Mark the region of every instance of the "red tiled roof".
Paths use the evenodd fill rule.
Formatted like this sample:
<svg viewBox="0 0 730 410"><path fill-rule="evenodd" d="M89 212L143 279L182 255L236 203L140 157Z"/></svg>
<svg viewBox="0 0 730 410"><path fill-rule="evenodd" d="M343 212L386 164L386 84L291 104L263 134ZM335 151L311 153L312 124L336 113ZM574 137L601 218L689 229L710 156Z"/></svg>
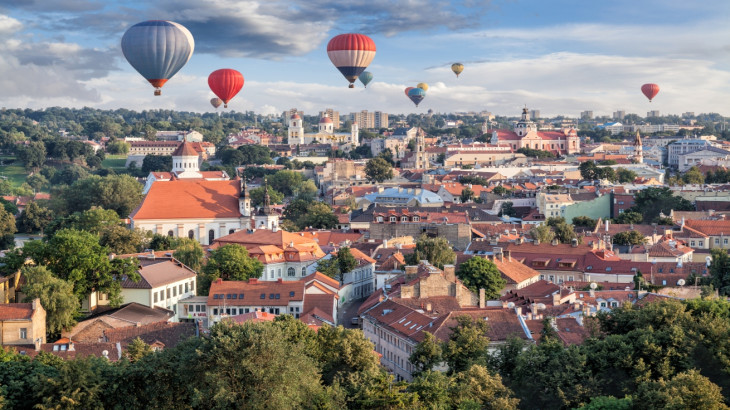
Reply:
<svg viewBox="0 0 730 410"><path fill-rule="evenodd" d="M197 156L199 155L193 147L193 146L190 142L184 141L184 142L180 144L177 148L171 155L174 156Z"/></svg>
<svg viewBox="0 0 730 410"><path fill-rule="evenodd" d="M486 334L491 341L505 341L511 337L515 337L527 340L527 336L515 313L507 309L471 309L467 310L459 310L451 312L445 316L438 327L432 332L439 340L446 341L453 331L450 329L457 326L456 318L463 315L469 316L476 320L486 320L489 326Z"/></svg>
<svg viewBox="0 0 730 410"><path fill-rule="evenodd" d="M119 328L105 329L104 334L106 341L113 343L120 342L124 347L138 337L148 344L156 342L160 342L167 348L171 348L175 346L180 342L196 334L196 324L191 322L157 322L139 326L130 326Z"/></svg>
<svg viewBox="0 0 730 410"><path fill-rule="evenodd" d="M240 182L235 180L211 181L197 179L193 180L182 180L162 181L153 183L149 191L138 208L129 216L135 220L154 219L225 218L240 217L238 198L240 191Z"/></svg>
<svg viewBox="0 0 730 410"><path fill-rule="evenodd" d="M6 304L0 304L0 321L13 320L30 320L32 317L34 312L32 303L10 303Z"/></svg>

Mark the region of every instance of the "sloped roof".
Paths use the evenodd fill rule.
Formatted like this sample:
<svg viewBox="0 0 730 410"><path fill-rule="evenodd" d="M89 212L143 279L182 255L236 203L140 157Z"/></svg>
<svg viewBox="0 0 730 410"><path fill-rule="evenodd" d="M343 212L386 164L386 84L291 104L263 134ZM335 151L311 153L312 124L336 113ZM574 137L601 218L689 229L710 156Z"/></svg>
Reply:
<svg viewBox="0 0 730 410"><path fill-rule="evenodd" d="M238 199L240 192L240 183L236 180L210 181L198 179L192 180L181 179L168 181L157 181L153 183L149 191L138 208L131 213L130 217L136 220L152 219L225 218L240 217Z"/></svg>
<svg viewBox="0 0 730 410"><path fill-rule="evenodd" d="M176 282L181 280L194 278L198 275L194 271L173 258L157 258L153 260L146 260L138 270L141 277L140 281L134 282L127 278L122 281L122 287L129 289L150 289Z"/></svg>
<svg viewBox="0 0 730 410"><path fill-rule="evenodd" d="M6 304L0 304L0 321L11 320L30 320L33 315L33 308L32 303L10 303Z"/></svg>
<svg viewBox="0 0 730 410"><path fill-rule="evenodd" d="M124 347L138 337L148 344L151 344L157 341L163 343L166 348L170 348L175 346L180 342L195 335L196 331L196 324L192 322L157 322L139 326L130 326L119 328L103 330L106 341L113 343L120 342Z"/></svg>

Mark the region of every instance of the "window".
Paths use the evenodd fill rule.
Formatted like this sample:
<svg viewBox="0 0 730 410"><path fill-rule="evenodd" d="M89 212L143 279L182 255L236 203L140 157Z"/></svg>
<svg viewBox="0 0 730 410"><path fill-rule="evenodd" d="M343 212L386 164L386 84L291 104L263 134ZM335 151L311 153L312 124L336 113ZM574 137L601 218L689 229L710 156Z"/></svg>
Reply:
<svg viewBox="0 0 730 410"><path fill-rule="evenodd" d="M695 246L695 241L690 241L690 246L693 247Z"/></svg>
<svg viewBox="0 0 730 410"><path fill-rule="evenodd" d="M188 283L186 283L184 284L185 288L185 293L188 293L189 291Z"/></svg>
<svg viewBox="0 0 730 410"><path fill-rule="evenodd" d="M228 234L232 234L236 231L234 229L229 229Z"/></svg>
<svg viewBox="0 0 730 410"><path fill-rule="evenodd" d="M281 278L280 277L282 276L282 272L281 268L278 268L277 271L277 277Z"/></svg>
<svg viewBox="0 0 730 410"><path fill-rule="evenodd" d="M280 294L277 293L275 296L275 299L280 299Z"/></svg>
<svg viewBox="0 0 730 410"><path fill-rule="evenodd" d="M231 297L231 299L237 299L238 294L237 296L237 294L232 294Z"/></svg>
<svg viewBox="0 0 730 410"><path fill-rule="evenodd" d="M171 296L171 289L167 288L169 289L166 289L167 298L168 300Z"/></svg>
<svg viewBox="0 0 730 410"><path fill-rule="evenodd" d="M213 309L213 314L216 315L218 315L218 309L216 308Z"/></svg>
<svg viewBox="0 0 730 410"><path fill-rule="evenodd" d="M287 275L290 277L294 277L295 275L295 269L293 267L289 267L287 270Z"/></svg>
<svg viewBox="0 0 730 410"><path fill-rule="evenodd" d="M265 293L261 293L260 298L260 299L264 299L266 298L266 294Z"/></svg>
<svg viewBox="0 0 730 410"><path fill-rule="evenodd" d="M723 243L723 244L727 245L728 243L728 238L724 238Z"/></svg>
<svg viewBox="0 0 730 410"><path fill-rule="evenodd" d="M402 216L401 218L401 222L408 222L408 217L406 216Z"/></svg>
<svg viewBox="0 0 730 410"><path fill-rule="evenodd" d="M240 299L244 299L244 294L242 293L240 293L238 297Z"/></svg>
<svg viewBox="0 0 730 410"><path fill-rule="evenodd" d="M208 241L211 245L215 238L215 232L212 228L208 233Z"/></svg>
<svg viewBox="0 0 730 410"><path fill-rule="evenodd" d="M276 296L272 293L270 294L269 295L269 299L274 299L275 297Z"/></svg>
<svg viewBox="0 0 730 410"><path fill-rule="evenodd" d="M306 276L306 268L304 267L302 267L302 276Z"/></svg>
<svg viewBox="0 0 730 410"><path fill-rule="evenodd" d="M289 293L289 297L294 297L295 293L294 291L290 291Z"/></svg>
<svg viewBox="0 0 730 410"><path fill-rule="evenodd" d="M389 222L396 222L397 218L395 216L391 216L389 220L391 221Z"/></svg>
<svg viewBox="0 0 730 410"><path fill-rule="evenodd" d="M719 238L715 238L715 244L719 244L720 243Z"/></svg>
<svg viewBox="0 0 730 410"><path fill-rule="evenodd" d="M183 286L181 283L178 287L178 293L182 295L183 291Z"/></svg>
<svg viewBox="0 0 730 410"><path fill-rule="evenodd" d="M189 230L188 233L188 238L190 239L194 239L194 232L193 230Z"/></svg>
<svg viewBox="0 0 730 410"><path fill-rule="evenodd" d="M270 271L270 278L273 279L274 277L274 271L272 268Z"/></svg>
<svg viewBox="0 0 730 410"><path fill-rule="evenodd" d="M169 238L170 237L173 237L174 235L173 231L171 230L169 230L167 234Z"/></svg>
<svg viewBox="0 0 730 410"><path fill-rule="evenodd" d="M21 340L22 339L27 339L27 328L21 328L19 330Z"/></svg>
<svg viewBox="0 0 730 410"><path fill-rule="evenodd" d="M153 294L154 298L153 296L154 303L157 303L158 301L158 296L157 292L154 292Z"/></svg>
<svg viewBox="0 0 730 410"><path fill-rule="evenodd" d="M274 311L274 313L278 315L279 313L280 315L280 308L275 308Z"/></svg>
<svg viewBox="0 0 730 410"><path fill-rule="evenodd" d="M383 218L382 216L378 216L377 218L377 222L383 222Z"/></svg>
<svg viewBox="0 0 730 410"><path fill-rule="evenodd" d="M413 222L418 222L420 221L420 217L418 216L413 216Z"/></svg>
<svg viewBox="0 0 730 410"><path fill-rule="evenodd" d="M178 288L174 287L172 289L172 296L175 297L177 296L177 289Z"/></svg>

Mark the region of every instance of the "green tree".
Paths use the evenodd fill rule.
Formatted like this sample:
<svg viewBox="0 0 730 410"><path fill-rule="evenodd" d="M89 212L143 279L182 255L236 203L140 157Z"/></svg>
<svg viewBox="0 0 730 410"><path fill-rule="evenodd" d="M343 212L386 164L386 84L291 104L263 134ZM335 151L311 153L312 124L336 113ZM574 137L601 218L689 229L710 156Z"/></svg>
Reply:
<svg viewBox="0 0 730 410"><path fill-rule="evenodd" d="M614 219L615 223L624 224L639 224L643 222L643 217L641 213L631 211L627 211L620 214Z"/></svg>
<svg viewBox="0 0 730 410"><path fill-rule="evenodd" d="M475 256L460 265L459 269L456 274L465 286L473 292L478 293L480 289L485 289L486 297L489 300L498 299L502 290L506 284L506 280L503 279L495 263L485 258L479 256Z"/></svg>
<svg viewBox="0 0 730 410"><path fill-rule="evenodd" d="M140 338L136 337L132 342L128 344L126 348L125 355L130 362L135 362L153 353L152 348Z"/></svg>
<svg viewBox="0 0 730 410"><path fill-rule="evenodd" d="M632 404L633 402L631 397L626 397L621 399L611 396L599 396L591 399L590 403L579 408L579 410L628 410L632 409Z"/></svg>
<svg viewBox="0 0 730 410"><path fill-rule="evenodd" d="M69 187L65 188L61 194L65 206L70 213L89 209L94 206L114 210L121 217L125 218L138 206L142 199L142 185L134 178L128 175L109 175L105 177L93 176L76 181Z"/></svg>
<svg viewBox="0 0 730 410"><path fill-rule="evenodd" d="M473 199L474 197L474 192L468 187L464 187L466 188L463 188L460 196L460 200L462 203L466 203Z"/></svg>
<svg viewBox="0 0 730 410"><path fill-rule="evenodd" d="M579 166L579 168L582 179L587 180L594 180L599 179L600 175L600 171L594 162L589 160L589 161L582 162Z"/></svg>
<svg viewBox="0 0 730 410"><path fill-rule="evenodd" d="M7 211L6 211L4 207L0 209L0 245L1 249L12 249L14 246L14 235L17 231L16 222L15 217Z"/></svg>
<svg viewBox="0 0 730 410"><path fill-rule="evenodd" d="M185 238L179 238L175 248L174 257L181 262L195 271L200 272L205 255L202 247L199 242L193 239Z"/></svg>
<svg viewBox="0 0 730 410"><path fill-rule="evenodd" d="M23 287L23 292L26 296L24 302L30 302L36 298L40 299L41 306L46 310L46 332L50 335L58 335L61 331L69 329L76 324L75 318L78 313L80 306L79 300L74 294L72 284L64 280L54 277L51 272L43 266L25 266L20 270L27 283Z"/></svg>
<svg viewBox="0 0 730 410"><path fill-rule="evenodd" d="M286 170L282 170L273 175L268 178L268 182L272 188L284 194L284 196L292 196L297 187L299 187L303 182L303 177L301 173L294 171Z"/></svg>
<svg viewBox="0 0 730 410"><path fill-rule="evenodd" d="M577 216L572 219L572 224L577 227L582 227L588 229L592 229L596 227L597 221L597 220L591 218L586 216Z"/></svg>
<svg viewBox="0 0 730 410"><path fill-rule="evenodd" d="M48 179L39 173L34 173L26 178L26 182L34 189L38 192L48 185L49 182Z"/></svg>
<svg viewBox="0 0 730 410"><path fill-rule="evenodd" d="M504 195L507 193L507 189L500 185L499 185L495 187L494 188L492 191L494 194L499 195Z"/></svg>
<svg viewBox="0 0 730 410"><path fill-rule="evenodd" d="M133 230L119 224L108 226L101 230L99 244L106 247L112 252L116 254L127 254L136 253L142 251L145 240L145 233L137 228Z"/></svg>
<svg viewBox="0 0 730 410"><path fill-rule="evenodd" d="M456 317L457 325L451 329L451 333L448 340L444 343L442 355L449 368L449 374L458 373L467 370L474 364L486 359L488 354L489 338L485 335L488 330L488 325L486 321L473 318L467 315L464 315Z"/></svg>
<svg viewBox="0 0 730 410"><path fill-rule="evenodd" d="M534 227L530 230L530 234L534 240L536 240L542 243L550 243L555 238L555 234L547 224L543 223Z"/></svg>
<svg viewBox="0 0 730 410"><path fill-rule="evenodd" d="M705 184L705 177L699 169L695 165L685 172L682 176L682 180L687 184Z"/></svg>
<svg viewBox="0 0 730 410"><path fill-rule="evenodd" d="M250 189L249 193L251 200L251 205L254 207L258 207L263 205L264 201L264 195L265 187L258 187L260 188ZM284 198L284 194L274 189L268 188L268 192L271 204L281 204Z"/></svg>
<svg viewBox="0 0 730 410"><path fill-rule="evenodd" d="M519 399L513 397L512 391L503 385L502 380L500 376L491 374L487 368L477 364L472 366L467 370L456 374L454 378L455 382L451 388L453 400L457 408L501 409L518 409Z"/></svg>
<svg viewBox="0 0 730 410"><path fill-rule="evenodd" d="M130 144L124 141L120 140L115 140L107 143L106 148L108 153L114 155L125 155L129 152Z"/></svg>
<svg viewBox="0 0 730 410"><path fill-rule="evenodd" d="M632 183L636 179L638 175L633 171L620 167L616 169L616 174L618 182L623 184L626 183Z"/></svg>
<svg viewBox="0 0 730 410"><path fill-rule="evenodd" d="M233 164L236 165L246 165L255 164L259 165L268 164L273 164L272 155L271 157L272 152L268 147L256 144L252 144L248 145L242 145L236 149L243 154L243 158L241 164Z"/></svg>
<svg viewBox="0 0 730 410"><path fill-rule="evenodd" d="M40 232L42 235L44 229L50 223L53 218L53 212L50 210L37 204L37 203L32 200L21 213L16 222L17 227L19 232L30 233Z"/></svg>
<svg viewBox="0 0 730 410"><path fill-rule="evenodd" d="M337 256L337 262L338 266L341 276L341 282L343 281L344 275L350 272L358 266L358 262L355 258L351 253L349 247L343 247L338 250Z"/></svg>
<svg viewBox="0 0 730 410"><path fill-rule="evenodd" d="M340 222L330 206L322 202L313 202L307 209L307 213L297 222L300 227L310 227L317 229L332 229Z"/></svg>
<svg viewBox="0 0 730 410"><path fill-rule="evenodd" d="M324 274L329 277L334 278L338 278L340 273L339 266L336 256L332 258L322 259L318 261L316 269L319 272Z"/></svg>
<svg viewBox="0 0 730 410"><path fill-rule="evenodd" d="M687 211L694 210L694 206L690 201L678 196L674 196L672 191L667 187L651 187L646 189L641 190L635 194L634 199L635 204L630 210L640 213L643 217L643 221L648 222L653 222L659 218L660 212L669 215L671 210L680 211Z"/></svg>
<svg viewBox="0 0 730 410"><path fill-rule="evenodd" d="M414 253L406 256L406 262L410 265L416 265L422 260L426 260L433 265L442 269L444 265L453 264L455 260L455 254L449 242L444 237L429 238L424 235L418 239Z"/></svg>
<svg viewBox="0 0 730 410"><path fill-rule="evenodd" d="M612 238L612 242L617 245L641 245L645 243L646 239L643 234L634 230L629 231L625 231L615 234Z"/></svg>
<svg viewBox="0 0 730 410"><path fill-rule="evenodd" d="M308 209L312 202L307 200L298 198L288 203L284 209L283 214L284 219L288 220L298 225L298 221L307 213Z"/></svg>
<svg viewBox="0 0 730 410"><path fill-rule="evenodd" d="M368 180L376 182L381 183L386 180L393 178L393 170L390 164L380 157L375 157L377 158L370 159L366 164L365 170Z"/></svg>
<svg viewBox="0 0 730 410"><path fill-rule="evenodd" d="M712 285L719 291L720 295L730 295L730 257L728 254L727 250L719 248L715 248L710 250L712 259L709 271Z"/></svg>
<svg viewBox="0 0 730 410"><path fill-rule="evenodd" d="M501 207L500 214L502 216L507 216L512 217L516 216L516 210L515 210L512 202L510 201L507 201L503 202Z"/></svg>
<svg viewBox="0 0 730 410"><path fill-rule="evenodd" d="M431 371L434 367L440 363L442 359L442 347L434 335L428 332L424 332L422 341L417 344L413 350L409 358L409 362L415 367L414 376L417 376L422 373Z"/></svg>
<svg viewBox="0 0 730 410"><path fill-rule="evenodd" d="M144 157L141 169L142 173L146 176L151 172L170 172L173 166L172 161L172 156L168 155L159 155L149 154Z"/></svg>
<svg viewBox="0 0 730 410"><path fill-rule="evenodd" d="M668 381L661 380L657 381L650 381L640 386L635 402L644 403L644 408L651 409L670 409L674 410L687 409L728 409L719 386L713 383L706 377L696 370L691 370L679 373Z"/></svg>
<svg viewBox="0 0 730 410"><path fill-rule="evenodd" d="M250 257L245 247L234 244L228 244L210 252L207 262L203 269L206 276L212 281L218 278L222 278L228 280L244 281L250 278L259 278L263 271L263 265L258 259Z"/></svg>
<svg viewBox="0 0 730 410"><path fill-rule="evenodd" d="M19 147L17 150L17 158L23 163L26 170L38 169L42 167L46 160L47 155L46 148L43 142L35 141L31 141L28 145Z"/></svg>

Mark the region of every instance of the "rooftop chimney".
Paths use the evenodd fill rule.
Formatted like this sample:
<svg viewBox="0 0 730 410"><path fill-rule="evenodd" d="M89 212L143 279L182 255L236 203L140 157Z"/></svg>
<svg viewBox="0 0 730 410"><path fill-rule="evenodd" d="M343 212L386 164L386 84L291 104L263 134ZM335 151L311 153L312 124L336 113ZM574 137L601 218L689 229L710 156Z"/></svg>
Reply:
<svg viewBox="0 0 730 410"><path fill-rule="evenodd" d="M610 221L607 219L605 222L605 231L608 232L609 230L609 225Z"/></svg>
<svg viewBox="0 0 730 410"><path fill-rule="evenodd" d="M486 304L485 288L480 288L479 291L479 308L481 309L485 308Z"/></svg>
<svg viewBox="0 0 730 410"><path fill-rule="evenodd" d="M407 282L411 280L416 278L418 271L418 266L416 265L405 266L405 270L406 280Z"/></svg>
<svg viewBox="0 0 730 410"><path fill-rule="evenodd" d="M503 262L503 249L500 247L494 247L493 249L494 259Z"/></svg>
<svg viewBox="0 0 730 410"><path fill-rule="evenodd" d="M445 278L450 282L454 282L456 281L455 270L455 266L453 265L444 265L443 271L444 273Z"/></svg>

